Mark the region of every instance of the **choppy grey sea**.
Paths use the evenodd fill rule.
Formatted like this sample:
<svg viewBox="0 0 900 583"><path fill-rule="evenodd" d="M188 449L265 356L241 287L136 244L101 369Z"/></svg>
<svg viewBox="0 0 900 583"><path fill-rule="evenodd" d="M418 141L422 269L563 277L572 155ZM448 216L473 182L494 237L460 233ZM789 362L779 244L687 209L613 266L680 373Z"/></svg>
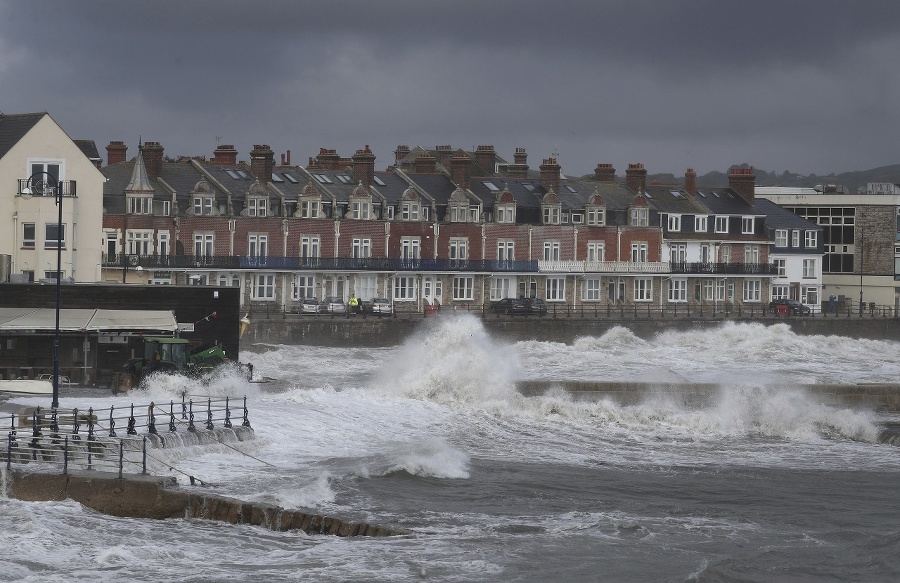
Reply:
<svg viewBox="0 0 900 583"><path fill-rule="evenodd" d="M220 444L153 451L152 468L162 474L195 475L216 493L412 530L413 536L348 539L195 520L138 520L102 516L71 501L30 503L0 498L0 581L454 581L891 582L900 580L900 447L878 443L880 426L900 419L870 410L826 407L801 388L808 383L897 382L900 371L900 343L794 334L786 323L769 326L728 323L713 331L664 333L647 342L620 328L566 345L537 341L506 344L492 339L475 317L462 316L431 319L405 345L389 348L332 348L277 346L243 355L269 383L255 384L224 376L205 388L179 377L160 378L127 397L138 403L178 399L181 391L247 397L256 439L226 447ZM660 396L627 407L606 399L576 400L560 389L539 397L518 394L516 380L646 380L672 376L721 386L717 400L700 410ZM63 406L121 406L123 397L66 397Z"/></svg>

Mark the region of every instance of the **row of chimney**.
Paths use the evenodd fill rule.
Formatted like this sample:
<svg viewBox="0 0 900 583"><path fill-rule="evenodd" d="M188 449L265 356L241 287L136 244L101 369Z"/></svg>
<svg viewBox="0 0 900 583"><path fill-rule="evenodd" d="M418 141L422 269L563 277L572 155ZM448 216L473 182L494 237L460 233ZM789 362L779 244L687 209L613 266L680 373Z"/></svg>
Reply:
<svg viewBox="0 0 900 583"><path fill-rule="evenodd" d="M375 169L375 157L368 144L349 158L341 158L334 149L320 148L318 156L309 158L309 168L335 172L351 166L355 178L367 187L373 184ZM451 146L436 146L434 155L427 153L419 156L414 162L414 173L437 173L437 163L449 169L452 182L457 185L468 185L473 175L472 157L462 149L452 150ZM250 154L252 175L261 181L270 182L275 166L274 153L268 145L255 145ZM733 168L729 170L729 187L752 205L754 199L755 179L754 168ZM144 142L140 148L148 175L152 179L161 175L164 149L158 142ZM479 145L474 152L475 176L494 176L496 172L496 153L492 145ZM559 193L562 169L554 156L543 160L539 168L541 186ZM645 192L647 171L642 163L629 164L626 170L625 185L634 192ZM527 154L524 148L515 148L514 163L507 165L507 176L512 179L526 179L528 174ZM231 144L217 146L210 164L216 166L237 166L237 150ZM121 141L111 141L107 147L108 166L126 161L127 146ZM612 183L616 181L616 171L612 164L602 163L596 166L593 177L599 182ZM684 174L685 191L692 196L697 194L696 173L691 167ZM400 144L394 152L397 166L411 152L408 146ZM290 165L290 150L281 155L281 165Z"/></svg>

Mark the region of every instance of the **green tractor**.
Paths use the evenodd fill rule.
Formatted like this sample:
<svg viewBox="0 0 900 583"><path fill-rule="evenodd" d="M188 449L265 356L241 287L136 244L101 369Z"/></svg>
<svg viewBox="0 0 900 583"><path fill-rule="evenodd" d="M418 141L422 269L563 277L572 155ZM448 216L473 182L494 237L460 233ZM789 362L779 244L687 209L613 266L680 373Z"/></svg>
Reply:
<svg viewBox="0 0 900 583"><path fill-rule="evenodd" d="M130 359L124 365L123 372L130 373L133 386L137 386L143 378L150 374L158 372L173 374L182 374L195 377L202 377L212 372L216 367L229 361L222 346L216 342L192 350L189 340L180 338L164 337L145 337L143 356Z"/></svg>

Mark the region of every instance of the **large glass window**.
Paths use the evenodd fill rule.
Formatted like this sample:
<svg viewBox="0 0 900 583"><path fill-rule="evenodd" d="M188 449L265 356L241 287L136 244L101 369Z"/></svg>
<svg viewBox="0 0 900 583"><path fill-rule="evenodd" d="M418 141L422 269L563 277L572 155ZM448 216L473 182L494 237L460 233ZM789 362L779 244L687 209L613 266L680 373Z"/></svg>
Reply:
<svg viewBox="0 0 900 583"><path fill-rule="evenodd" d="M803 278L816 278L816 259L803 259Z"/></svg>
<svg viewBox="0 0 900 583"><path fill-rule="evenodd" d="M252 299L266 301L270 301L275 299L275 274L268 274L258 273L253 275L253 295Z"/></svg>
<svg viewBox="0 0 900 583"><path fill-rule="evenodd" d="M565 301L565 278L548 277L545 284L546 292L545 296L547 301Z"/></svg>
<svg viewBox="0 0 900 583"><path fill-rule="evenodd" d="M266 234L250 233L248 239L248 256L256 258L267 257L267 248L268 238Z"/></svg>
<svg viewBox="0 0 900 583"><path fill-rule="evenodd" d="M371 258L371 239L365 238L354 238L352 244L352 258Z"/></svg>
<svg viewBox="0 0 900 583"><path fill-rule="evenodd" d="M417 278L409 276L394 276L393 297L394 301L415 301L416 279Z"/></svg>
<svg viewBox="0 0 900 583"><path fill-rule="evenodd" d="M23 223L22 242L22 247L26 249L33 249L36 245L35 240L36 234L35 223Z"/></svg>
<svg viewBox="0 0 900 583"><path fill-rule="evenodd" d="M472 300L474 297L474 277L470 276L454 276L453 281L453 300Z"/></svg>
<svg viewBox="0 0 900 583"><path fill-rule="evenodd" d="M779 229L775 231L775 246L782 248L787 247L788 241L788 229Z"/></svg>
<svg viewBox="0 0 900 583"><path fill-rule="evenodd" d="M761 297L761 281L757 279L752 279L748 280L744 280L743 290L744 294L743 299L746 302L759 302Z"/></svg>
<svg viewBox="0 0 900 583"><path fill-rule="evenodd" d="M601 241L589 241L587 245L587 256L586 260L592 262L601 262L605 261L605 242Z"/></svg>
<svg viewBox="0 0 900 583"><path fill-rule="evenodd" d="M636 278L634 281L634 301L652 301L652 278Z"/></svg>
<svg viewBox="0 0 900 583"><path fill-rule="evenodd" d="M491 277L490 280L491 284L490 291L492 301L496 301L504 298L513 297L515 289L515 282L514 278L502 277Z"/></svg>
<svg viewBox="0 0 900 583"><path fill-rule="evenodd" d="M631 263L640 263L648 261L648 244L644 242L634 242L631 246Z"/></svg>
<svg viewBox="0 0 900 583"><path fill-rule="evenodd" d="M515 258L515 246L514 241L508 240L499 240L497 244L497 257L499 261L513 261Z"/></svg>
<svg viewBox="0 0 900 583"><path fill-rule="evenodd" d="M214 233L207 233L199 232L194 234L194 253L196 257L211 257L214 253Z"/></svg>
<svg viewBox="0 0 900 583"><path fill-rule="evenodd" d="M582 294L582 299L586 301L599 301L601 292L601 282L600 278L586 278L584 281L583 293Z"/></svg>
<svg viewBox="0 0 900 583"><path fill-rule="evenodd" d="M548 261L560 261L560 242L544 242L543 247L543 260Z"/></svg>
<svg viewBox="0 0 900 583"><path fill-rule="evenodd" d="M687 298L686 292L687 288L687 280L683 279L673 279L670 284L669 293L669 301L674 302L685 302Z"/></svg>

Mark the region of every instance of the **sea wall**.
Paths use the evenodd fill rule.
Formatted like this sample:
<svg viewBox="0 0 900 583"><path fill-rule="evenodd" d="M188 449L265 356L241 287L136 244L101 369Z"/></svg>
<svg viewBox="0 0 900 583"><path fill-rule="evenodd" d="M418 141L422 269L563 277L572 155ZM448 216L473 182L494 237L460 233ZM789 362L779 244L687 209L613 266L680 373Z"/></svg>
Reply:
<svg viewBox="0 0 900 583"><path fill-rule="evenodd" d="M666 330L689 330L715 328L727 321L762 324L768 326L784 323L790 326L795 333L803 335L843 336L857 338L900 341L900 320L895 318L846 316L842 317L782 318L771 317L761 318L594 318L514 317L489 315L482 318L485 328L493 337L509 342L532 339L569 344L579 337L602 335L615 326L626 327L639 337L649 339ZM251 323L241 340L241 349L247 351L260 350L271 344L334 346L391 346L400 344L422 327L434 325L439 319L450 315L446 313L436 317L364 318L282 316L264 317L251 317Z"/></svg>
<svg viewBox="0 0 900 583"><path fill-rule="evenodd" d="M328 534L346 537L355 536L389 536L411 534L405 530L351 521L268 505L257 504L217 495L178 489L175 478L138 475L129 475L119 478L117 474L98 472L73 472L65 475L29 472L17 469L8 470L3 468L3 481L6 496L25 501L44 501L72 499L96 511L115 516L154 519L182 518L215 520L235 524L249 524L277 531L301 530L309 534Z"/></svg>

